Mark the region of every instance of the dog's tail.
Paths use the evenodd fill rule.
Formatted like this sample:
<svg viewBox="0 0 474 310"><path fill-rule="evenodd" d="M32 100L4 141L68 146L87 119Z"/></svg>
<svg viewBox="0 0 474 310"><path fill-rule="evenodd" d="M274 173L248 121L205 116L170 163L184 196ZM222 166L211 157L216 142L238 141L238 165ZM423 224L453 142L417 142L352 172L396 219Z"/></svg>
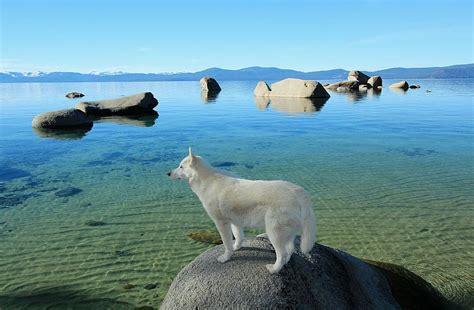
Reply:
<svg viewBox="0 0 474 310"><path fill-rule="evenodd" d="M301 243L300 246L302 252L306 254L312 249L316 240L316 222L312 204L310 199L307 193L303 193L305 194L300 201L301 205L302 227Z"/></svg>

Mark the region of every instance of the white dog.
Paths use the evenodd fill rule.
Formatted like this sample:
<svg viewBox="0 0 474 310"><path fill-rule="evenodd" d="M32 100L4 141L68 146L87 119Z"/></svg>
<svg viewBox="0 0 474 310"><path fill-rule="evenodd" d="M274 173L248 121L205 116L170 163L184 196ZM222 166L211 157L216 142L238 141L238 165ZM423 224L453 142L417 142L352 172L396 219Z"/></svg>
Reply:
<svg viewBox="0 0 474 310"><path fill-rule="evenodd" d="M277 180L273 181L253 180L242 179L212 167L202 157L193 155L189 147L189 155L183 159L178 167L167 174L172 178L188 180L192 190L199 198L208 214L214 222L221 236L225 249L224 254L218 257L218 261L223 263L229 260L234 250L240 249L243 239L243 227L263 227L276 252L276 261L274 265L270 264L265 267L272 273L277 273L289 261L294 249L294 240L297 235L301 235L301 249L303 253L308 253L312 248L316 239L316 224L311 202L308 195L303 188L289 182ZM235 241L232 245L232 233L235 237Z"/></svg>

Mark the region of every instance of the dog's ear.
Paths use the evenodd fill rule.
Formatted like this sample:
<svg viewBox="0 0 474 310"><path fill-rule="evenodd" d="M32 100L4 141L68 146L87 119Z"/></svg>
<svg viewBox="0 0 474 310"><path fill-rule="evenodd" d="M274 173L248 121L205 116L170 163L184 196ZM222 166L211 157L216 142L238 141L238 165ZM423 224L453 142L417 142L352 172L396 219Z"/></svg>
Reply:
<svg viewBox="0 0 474 310"><path fill-rule="evenodd" d="M189 157L192 158L193 157L191 145L189 148Z"/></svg>

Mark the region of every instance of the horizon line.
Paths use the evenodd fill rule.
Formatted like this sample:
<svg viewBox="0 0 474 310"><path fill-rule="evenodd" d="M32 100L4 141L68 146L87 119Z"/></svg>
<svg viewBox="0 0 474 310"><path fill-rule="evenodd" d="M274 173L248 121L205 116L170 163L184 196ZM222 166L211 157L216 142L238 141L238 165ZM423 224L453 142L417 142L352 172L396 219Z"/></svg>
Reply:
<svg viewBox="0 0 474 310"><path fill-rule="evenodd" d="M95 70L87 72L75 71L45 71L41 70L25 71L12 71L10 70L0 71L0 73L39 73L39 72L48 74L51 73L68 73L89 74L114 73L118 75L123 74L161 74L165 75L178 74L193 74L198 73L204 71L215 69L231 71L236 71L254 68L271 69L287 70L305 73L321 72L330 71L341 70L350 72L351 70L340 68L327 69L323 70L304 71L293 69L276 67L274 66L265 67L259 66L250 66L248 67L244 67L237 69L230 69L218 67L211 67L204 69L196 71L182 71L148 72L140 72L118 71L97 71ZM435 68L445 68L449 67L458 66L474 65L474 63L463 63L461 64L455 64L444 66L413 67L392 67L374 70L369 70L351 69L364 72L374 72L392 69L412 69Z"/></svg>

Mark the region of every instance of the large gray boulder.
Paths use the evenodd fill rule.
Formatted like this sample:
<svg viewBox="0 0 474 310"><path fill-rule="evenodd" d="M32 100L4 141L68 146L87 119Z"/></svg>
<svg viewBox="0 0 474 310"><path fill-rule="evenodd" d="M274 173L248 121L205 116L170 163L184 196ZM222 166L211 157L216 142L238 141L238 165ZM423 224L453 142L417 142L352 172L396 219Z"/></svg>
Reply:
<svg viewBox="0 0 474 310"><path fill-rule="evenodd" d="M221 87L220 86L214 78L210 77L204 77L200 79L200 83L201 91L204 92L217 92L221 91Z"/></svg>
<svg viewBox="0 0 474 310"><path fill-rule="evenodd" d="M263 81L259 81L254 91L254 95L258 97L265 96L269 96L271 91L271 90L267 83Z"/></svg>
<svg viewBox="0 0 474 310"><path fill-rule="evenodd" d="M360 83L357 81L339 81L341 82L332 83L325 87L327 89L336 91L339 87L348 88L346 89L353 90L358 90Z"/></svg>
<svg viewBox="0 0 474 310"><path fill-rule="evenodd" d="M330 96L324 88L319 82L312 80L304 80L292 78L288 78L283 80L276 82L271 85L271 90L268 96L275 97L286 97L309 98L329 98Z"/></svg>
<svg viewBox="0 0 474 310"><path fill-rule="evenodd" d="M369 78L370 77L360 71L355 70L348 72L348 80L351 81L357 81L361 84L367 84Z"/></svg>
<svg viewBox="0 0 474 310"><path fill-rule="evenodd" d="M401 82L397 82L390 85L389 87L395 89L400 89L407 90L409 87L409 85L407 81L399 81Z"/></svg>
<svg viewBox="0 0 474 310"><path fill-rule="evenodd" d="M203 253L181 271L174 280L162 304L160 309L228 309L232 308L247 309L365 309L400 309L399 305L391 293L389 283L382 273L368 264L344 252L316 244L307 257L298 250L293 255L289 263L277 274L270 274L264 264L274 263L275 257L273 248L268 240L261 238L245 240L241 249L234 254L231 260L224 264L218 262L217 257L224 252L222 246L217 246Z"/></svg>
<svg viewBox="0 0 474 310"><path fill-rule="evenodd" d="M81 102L76 105L76 108L87 114L98 116L123 115L137 115L153 113L153 109L158 105L158 101L151 92L147 92L123 97L117 99L96 101Z"/></svg>
<svg viewBox="0 0 474 310"><path fill-rule="evenodd" d="M33 118L32 123L32 128L53 129L69 129L86 128L90 128L94 125L92 119L87 116L83 111L76 109L65 109L61 110L58 110L46 112L38 115Z"/></svg>
<svg viewBox="0 0 474 310"><path fill-rule="evenodd" d="M379 88L377 87L382 86L382 78L379 76L373 76L368 79L367 84L371 85L374 88Z"/></svg>

